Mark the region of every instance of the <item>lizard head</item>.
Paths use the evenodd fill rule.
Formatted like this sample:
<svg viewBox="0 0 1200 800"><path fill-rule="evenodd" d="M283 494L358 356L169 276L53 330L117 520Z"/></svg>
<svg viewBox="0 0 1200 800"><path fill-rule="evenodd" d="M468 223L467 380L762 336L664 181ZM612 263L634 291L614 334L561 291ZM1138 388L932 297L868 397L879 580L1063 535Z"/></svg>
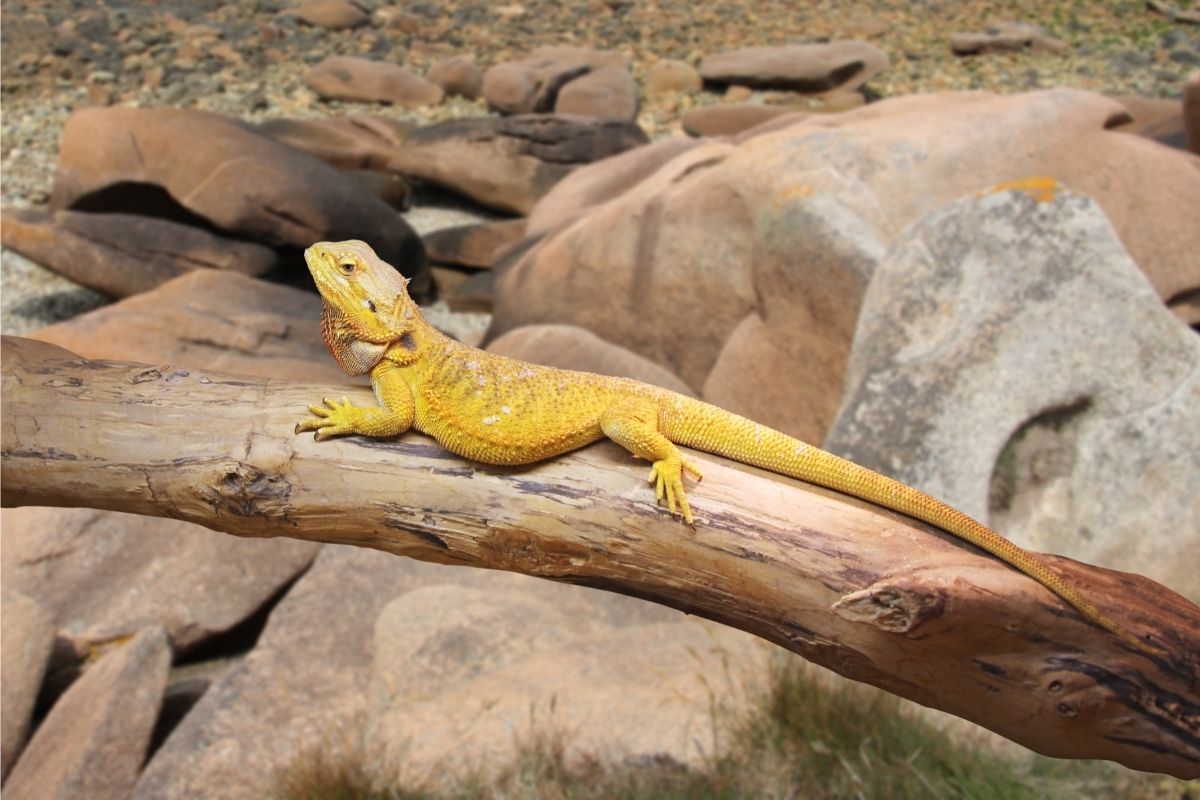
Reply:
<svg viewBox="0 0 1200 800"><path fill-rule="evenodd" d="M344 370L351 375L365 374L381 360L389 345L403 338L412 329L417 312L407 292L408 281L391 266L380 259L366 243L356 240L315 243L304 252L305 260L323 300L322 329L326 345Z"/></svg>

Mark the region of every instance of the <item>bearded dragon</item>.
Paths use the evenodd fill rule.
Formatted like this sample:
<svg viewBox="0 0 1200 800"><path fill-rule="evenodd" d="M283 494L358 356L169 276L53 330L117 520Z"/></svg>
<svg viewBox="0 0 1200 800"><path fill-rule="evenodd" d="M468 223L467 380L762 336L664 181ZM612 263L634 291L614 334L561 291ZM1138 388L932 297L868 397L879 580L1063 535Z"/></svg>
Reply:
<svg viewBox="0 0 1200 800"><path fill-rule="evenodd" d="M695 520L684 490L683 473L702 478L699 468L679 451L682 445L839 491L937 526L995 556L1045 586L1093 622L1142 652L1159 652L1101 612L1039 559L964 513L916 489L758 423L706 403L633 380L534 365L466 346L444 335L425 321L406 290L408 281L362 241L320 242L305 250L305 260L323 300L322 328L325 343L341 367L350 375L369 374L379 406L363 407L328 399L309 407L312 416L296 424L296 432L315 431L315 439L351 434L392 438L414 427L457 455L492 465L522 465L554 457L605 437L652 464L649 476L659 502L692 526Z"/></svg>

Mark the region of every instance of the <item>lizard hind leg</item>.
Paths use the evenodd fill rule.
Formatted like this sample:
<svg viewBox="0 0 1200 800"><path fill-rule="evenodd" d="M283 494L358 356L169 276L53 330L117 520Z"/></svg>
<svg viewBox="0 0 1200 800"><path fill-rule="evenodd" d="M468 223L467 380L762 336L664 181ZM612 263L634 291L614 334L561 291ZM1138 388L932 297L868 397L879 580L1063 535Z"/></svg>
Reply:
<svg viewBox="0 0 1200 800"><path fill-rule="evenodd" d="M653 462L648 481L655 484L656 497L659 502L666 501L669 513L674 515L678 509L687 524L694 525L693 516L683 486L683 471L687 471L699 480L703 477L697 467L683 458L678 448L658 430L658 405L654 401L641 398L630 398L619 402L607 409L601 419L601 429L608 438L619 444L635 456Z"/></svg>

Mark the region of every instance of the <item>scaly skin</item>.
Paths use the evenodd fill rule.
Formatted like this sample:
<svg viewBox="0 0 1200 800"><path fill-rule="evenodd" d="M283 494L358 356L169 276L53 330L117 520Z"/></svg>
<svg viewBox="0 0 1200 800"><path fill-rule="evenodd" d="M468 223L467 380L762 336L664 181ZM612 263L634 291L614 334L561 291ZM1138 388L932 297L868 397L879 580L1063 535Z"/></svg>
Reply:
<svg viewBox="0 0 1200 800"><path fill-rule="evenodd" d="M913 488L752 421L696 400L631 380L539 366L499 356L457 343L426 323L405 290L408 282L361 241L319 242L305 252L306 261L324 300L323 331L332 354L350 375L369 373L380 406L357 408L344 399L310 407L313 416L297 424L296 432L314 430L318 439L348 434L390 438L412 428L432 436L449 451L479 462L504 465L525 464L556 456L607 436L652 465L649 479L672 514L678 510L689 525L694 518L683 488L683 471L702 477L675 445L684 445L852 495L941 528L999 558L1047 587L1087 618L1136 649L1155 654L1161 652L1118 625L1055 574L1043 561L961 512Z"/></svg>

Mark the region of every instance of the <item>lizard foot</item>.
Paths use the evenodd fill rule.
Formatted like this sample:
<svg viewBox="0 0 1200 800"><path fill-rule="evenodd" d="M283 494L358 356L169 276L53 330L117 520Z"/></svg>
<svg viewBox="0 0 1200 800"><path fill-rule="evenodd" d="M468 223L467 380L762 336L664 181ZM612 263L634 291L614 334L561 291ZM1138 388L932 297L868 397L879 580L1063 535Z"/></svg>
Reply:
<svg viewBox="0 0 1200 800"><path fill-rule="evenodd" d="M311 430L315 431L315 439L319 441L340 435L350 434L358 432L356 425L361 415L361 410L350 403L347 398L343 397L341 403L324 397L321 405L309 406L309 411L313 416L297 423L295 433Z"/></svg>
<svg viewBox="0 0 1200 800"><path fill-rule="evenodd" d="M655 484L657 501L661 502L665 497L669 512L673 516L678 508L687 524L694 526L694 519L683 486L682 474L685 470L698 480L702 480L702 474L694 465L678 456L671 457L653 462L648 481Z"/></svg>

